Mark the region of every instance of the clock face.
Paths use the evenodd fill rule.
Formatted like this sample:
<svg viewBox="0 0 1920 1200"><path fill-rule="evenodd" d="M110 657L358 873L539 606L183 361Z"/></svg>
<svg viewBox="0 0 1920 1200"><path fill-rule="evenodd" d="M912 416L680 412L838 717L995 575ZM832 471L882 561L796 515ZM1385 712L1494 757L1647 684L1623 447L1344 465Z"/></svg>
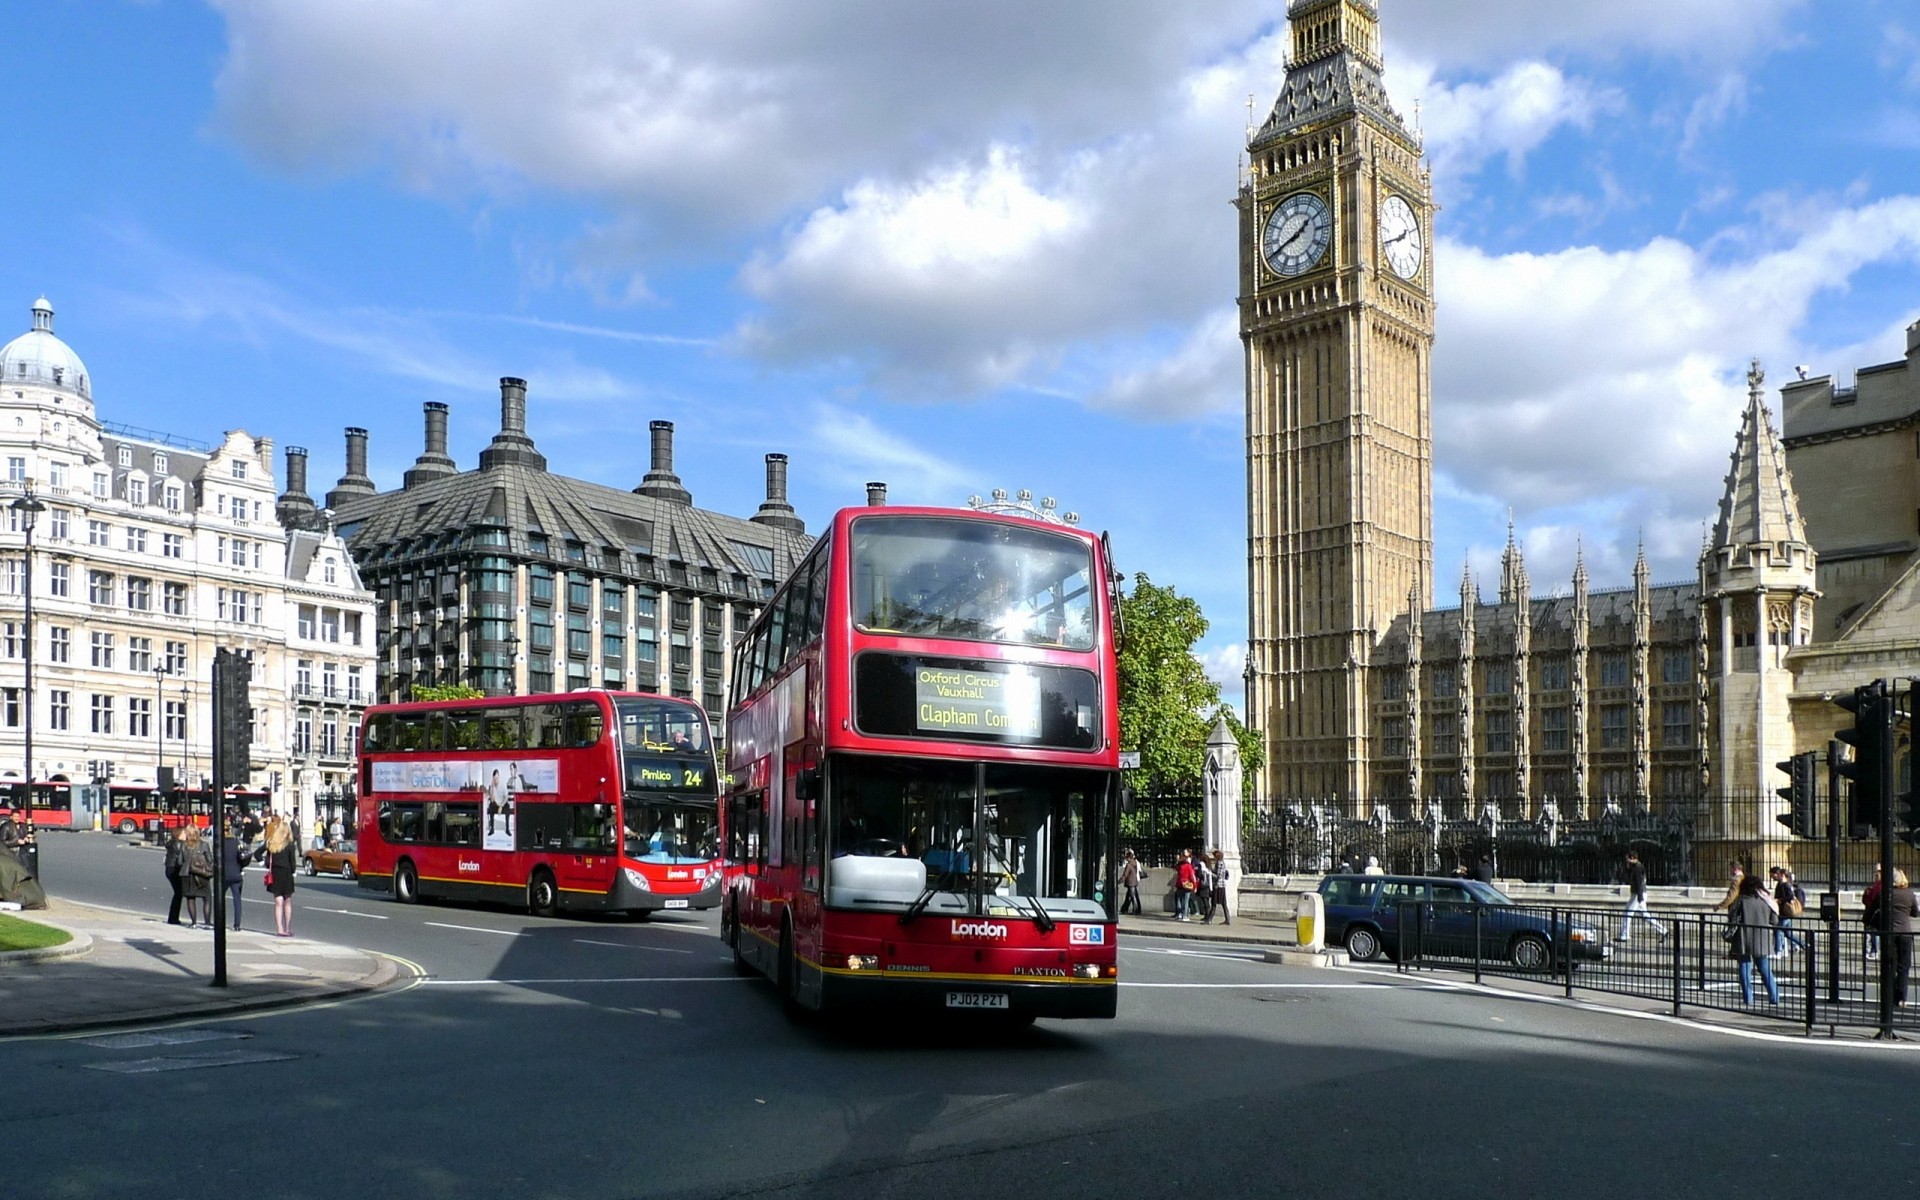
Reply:
<svg viewBox="0 0 1920 1200"><path fill-rule="evenodd" d="M1286 197L1270 213L1262 232L1261 251L1268 266L1277 274L1289 277L1301 274L1321 261L1331 241L1332 227L1331 213L1325 201L1315 193L1303 192Z"/></svg>
<svg viewBox="0 0 1920 1200"><path fill-rule="evenodd" d="M1382 253L1390 270L1400 278L1411 280L1418 274L1423 256L1423 237L1418 219L1409 203L1399 195L1390 195L1380 206L1378 225Z"/></svg>

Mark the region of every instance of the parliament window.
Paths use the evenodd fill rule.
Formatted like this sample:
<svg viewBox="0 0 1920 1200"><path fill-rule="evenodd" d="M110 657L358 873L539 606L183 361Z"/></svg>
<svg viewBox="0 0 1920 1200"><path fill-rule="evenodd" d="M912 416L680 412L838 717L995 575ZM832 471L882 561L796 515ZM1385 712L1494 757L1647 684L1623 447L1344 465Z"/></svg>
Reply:
<svg viewBox="0 0 1920 1200"><path fill-rule="evenodd" d="M1693 715L1693 705L1687 702L1668 702L1663 705L1662 718L1662 729L1663 745L1670 748L1686 747L1692 745Z"/></svg>
<svg viewBox="0 0 1920 1200"><path fill-rule="evenodd" d="M1629 681L1629 664L1627 654L1619 652L1609 652L1601 656L1600 667L1600 685L1604 687L1626 686Z"/></svg>
<svg viewBox="0 0 1920 1200"><path fill-rule="evenodd" d="M1542 725L1541 750L1545 752L1566 752L1569 747L1569 708L1562 706L1542 709Z"/></svg>
<svg viewBox="0 0 1920 1200"><path fill-rule="evenodd" d="M1629 707L1625 705L1608 705L1600 709L1600 745L1602 749L1611 750L1624 749L1628 746L1630 724Z"/></svg>
<svg viewBox="0 0 1920 1200"><path fill-rule="evenodd" d="M1541 670L1541 685L1543 691L1557 691L1566 690L1569 685L1569 660L1564 657L1553 657L1543 660Z"/></svg>

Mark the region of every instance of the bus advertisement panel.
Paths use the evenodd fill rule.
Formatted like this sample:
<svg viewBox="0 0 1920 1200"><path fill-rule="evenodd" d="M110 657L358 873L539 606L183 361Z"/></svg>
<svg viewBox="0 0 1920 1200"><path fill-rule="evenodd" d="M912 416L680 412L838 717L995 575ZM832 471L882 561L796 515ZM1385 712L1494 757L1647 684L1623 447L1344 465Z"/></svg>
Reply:
<svg viewBox="0 0 1920 1200"><path fill-rule="evenodd" d="M719 901L721 873L717 858L716 767L704 712L693 703L650 695L584 691L575 693L374 706L367 710L362 741L358 833L360 883L410 903L429 896L523 903L538 916L564 909L635 913L712 907Z"/></svg>
<svg viewBox="0 0 1920 1200"><path fill-rule="evenodd" d="M878 1008L992 1013L1010 1017L1111 1017L1116 1009L1115 888L1119 743L1114 622L1118 594L1103 538L1057 524L977 511L872 507L844 510L738 644L722 828L729 883L721 928L741 967L768 974L787 1003L807 1009Z"/></svg>

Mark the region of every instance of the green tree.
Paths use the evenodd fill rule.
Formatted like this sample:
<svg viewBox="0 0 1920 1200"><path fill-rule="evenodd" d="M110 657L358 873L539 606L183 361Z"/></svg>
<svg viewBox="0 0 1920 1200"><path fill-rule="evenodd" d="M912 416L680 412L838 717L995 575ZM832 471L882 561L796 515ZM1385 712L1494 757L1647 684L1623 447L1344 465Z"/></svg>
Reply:
<svg viewBox="0 0 1920 1200"><path fill-rule="evenodd" d="M484 690L464 685L412 685L411 690L411 699L417 701L441 701L461 699L486 698Z"/></svg>
<svg viewBox="0 0 1920 1200"><path fill-rule="evenodd" d="M1127 773L1129 786L1142 795L1200 794L1206 758L1205 742L1217 718L1224 716L1240 746L1244 778L1250 782L1263 760L1259 738L1240 722L1192 650L1209 626L1196 600L1179 595L1174 588L1155 585L1145 574L1135 574L1133 593L1121 598L1126 637L1118 657L1122 746L1140 752L1141 768Z"/></svg>

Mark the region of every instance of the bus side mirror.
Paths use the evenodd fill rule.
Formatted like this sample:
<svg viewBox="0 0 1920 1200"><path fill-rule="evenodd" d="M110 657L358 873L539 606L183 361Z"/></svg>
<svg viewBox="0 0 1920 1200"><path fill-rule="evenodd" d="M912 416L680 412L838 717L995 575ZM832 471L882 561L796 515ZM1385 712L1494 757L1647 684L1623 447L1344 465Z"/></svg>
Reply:
<svg viewBox="0 0 1920 1200"><path fill-rule="evenodd" d="M822 769L817 766L802 768L795 776L795 795L802 800L813 800L819 798L822 779Z"/></svg>

